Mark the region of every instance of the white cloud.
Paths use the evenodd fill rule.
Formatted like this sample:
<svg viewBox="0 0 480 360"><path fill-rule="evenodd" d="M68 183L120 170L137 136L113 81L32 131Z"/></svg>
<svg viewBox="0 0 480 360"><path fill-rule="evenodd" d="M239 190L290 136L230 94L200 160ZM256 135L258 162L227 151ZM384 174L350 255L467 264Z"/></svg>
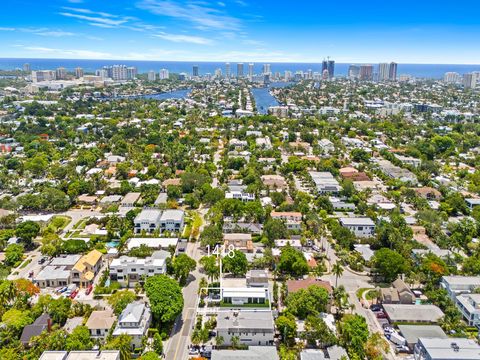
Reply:
<svg viewBox="0 0 480 360"><path fill-rule="evenodd" d="M127 20L125 19L115 19L108 17L101 17L89 16L80 14L76 14L67 12L60 12L60 15L67 17L76 18L82 20L88 21L92 24L100 25L106 25L112 27L118 26L123 24L127 22Z"/></svg>
<svg viewBox="0 0 480 360"><path fill-rule="evenodd" d="M58 37L74 36L76 35L75 33L58 30L56 31L47 31L35 32L35 34L43 36Z"/></svg>
<svg viewBox="0 0 480 360"><path fill-rule="evenodd" d="M183 43L189 43L203 45L207 45L212 44L212 40L202 37L178 34L160 33L153 36L167 40L172 42Z"/></svg>
<svg viewBox="0 0 480 360"><path fill-rule="evenodd" d="M7 27L0 27L0 31L15 31L15 28Z"/></svg>
<svg viewBox="0 0 480 360"><path fill-rule="evenodd" d="M78 49L61 49L45 47L37 46L19 46L28 51L34 52L36 54L42 53L51 56L70 58L70 57L82 59L108 58L112 58L112 54L104 52L100 52L88 50Z"/></svg>
<svg viewBox="0 0 480 360"><path fill-rule="evenodd" d="M207 6L202 2L185 1L182 3L175 2L170 0L143 0L136 5L140 8L149 11L154 14L162 16L166 16L187 21L197 26L199 26L205 29L226 29L235 30L240 28L241 26L239 19L232 17L217 9Z"/></svg>

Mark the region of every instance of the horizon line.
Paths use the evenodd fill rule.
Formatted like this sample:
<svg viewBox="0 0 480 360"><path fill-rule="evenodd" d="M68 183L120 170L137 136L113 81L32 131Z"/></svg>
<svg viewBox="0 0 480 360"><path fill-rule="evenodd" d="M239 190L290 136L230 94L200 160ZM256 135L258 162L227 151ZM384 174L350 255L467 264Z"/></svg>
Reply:
<svg viewBox="0 0 480 360"><path fill-rule="evenodd" d="M301 61L254 61L246 60L242 61L232 60L228 61L220 60L215 61L207 60L152 60L138 59L98 58L91 58L47 57L0 57L0 60L70 60L93 61L126 61L133 62L137 61L148 62L179 62L190 63L194 62L203 63L259 63L266 64L264 63L277 64L321 64L323 60L317 62ZM480 66L480 63L450 63L414 62L381 61L369 62L357 62L353 61L349 62L338 62L334 60L336 64L351 64L372 65L384 63L396 63L399 65L457 65Z"/></svg>

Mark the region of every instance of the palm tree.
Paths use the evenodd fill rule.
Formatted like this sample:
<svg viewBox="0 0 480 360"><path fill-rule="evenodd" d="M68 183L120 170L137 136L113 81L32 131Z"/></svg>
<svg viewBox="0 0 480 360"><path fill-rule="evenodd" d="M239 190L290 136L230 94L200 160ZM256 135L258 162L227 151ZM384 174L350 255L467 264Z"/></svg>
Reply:
<svg viewBox="0 0 480 360"><path fill-rule="evenodd" d="M337 261L333 266L332 268L332 272L335 276L336 280L335 285L336 288L338 283L338 278L343 274L344 270L344 269L341 264Z"/></svg>
<svg viewBox="0 0 480 360"><path fill-rule="evenodd" d="M208 284L208 280L207 282L206 278L202 277L200 280L199 284L198 295L203 296L205 296L207 291Z"/></svg>
<svg viewBox="0 0 480 360"><path fill-rule="evenodd" d="M221 336L216 336L215 341L216 346L219 347L223 345L224 343L224 338Z"/></svg>
<svg viewBox="0 0 480 360"><path fill-rule="evenodd" d="M0 287L0 304L8 304L12 302L15 298L17 295L17 289L15 283L12 281L5 280Z"/></svg>
<svg viewBox="0 0 480 360"><path fill-rule="evenodd" d="M231 339L231 345L233 349L237 349L240 343L240 338L237 336L232 336Z"/></svg>

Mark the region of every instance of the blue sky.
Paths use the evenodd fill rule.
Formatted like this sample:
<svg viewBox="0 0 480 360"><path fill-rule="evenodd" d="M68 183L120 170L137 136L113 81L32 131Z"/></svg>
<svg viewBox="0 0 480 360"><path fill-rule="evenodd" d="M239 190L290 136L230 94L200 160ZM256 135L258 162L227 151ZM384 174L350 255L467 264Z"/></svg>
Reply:
<svg viewBox="0 0 480 360"><path fill-rule="evenodd" d="M220 1L189 0L1 0L0 21L0 57L15 57L195 61L318 62L328 56L339 62L370 62L395 61L401 63L480 64L480 4L476 1L412 0L390 1L347 1L224 0Z"/></svg>

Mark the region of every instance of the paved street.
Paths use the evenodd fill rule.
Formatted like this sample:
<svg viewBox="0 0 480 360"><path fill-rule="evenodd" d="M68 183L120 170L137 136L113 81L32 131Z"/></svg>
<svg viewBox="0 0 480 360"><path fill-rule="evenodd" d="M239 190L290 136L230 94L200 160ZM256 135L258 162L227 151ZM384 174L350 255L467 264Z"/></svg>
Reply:
<svg viewBox="0 0 480 360"><path fill-rule="evenodd" d="M14 280L22 278L28 279L28 274L32 271L36 274L41 270L42 266L38 264L38 260L40 259L42 255L39 251L35 250L27 253L27 257L22 263L22 264L29 259L33 260L22 269L18 268L12 270L10 274L7 278L9 280Z"/></svg>
<svg viewBox="0 0 480 360"><path fill-rule="evenodd" d="M188 352L187 348L190 343L190 336L194 322L195 311L199 282L202 276L197 269L189 276L195 278L183 289L184 301L184 306L182 314L176 319L171 336L167 343L165 351L165 358L169 360L184 360L188 358ZM202 255L201 251L199 247L199 243L189 243L187 249L187 254L198 262Z"/></svg>
<svg viewBox="0 0 480 360"><path fill-rule="evenodd" d="M356 295L357 290L361 288L373 288L373 286L370 282L370 277L366 275L361 275L351 272L346 268L344 268L344 272L338 279L338 286L343 285L348 295L349 303L355 306L354 312L359 315L363 316L366 320L370 333L380 332L383 336L383 329L376 317L371 310L363 307ZM326 248L329 260L331 266L337 262L338 258L332 248L330 243L326 241L324 244ZM322 277L322 279L330 281L331 285L335 285L336 280L335 275L330 274ZM394 360L396 357L390 345L390 352L387 356L389 360Z"/></svg>
<svg viewBox="0 0 480 360"><path fill-rule="evenodd" d="M63 234L65 234L72 230L75 225L80 221L86 218L93 216L101 216L105 215L97 211L92 211L89 209L71 209L59 215L63 215L68 216L72 219L71 221L63 230Z"/></svg>

